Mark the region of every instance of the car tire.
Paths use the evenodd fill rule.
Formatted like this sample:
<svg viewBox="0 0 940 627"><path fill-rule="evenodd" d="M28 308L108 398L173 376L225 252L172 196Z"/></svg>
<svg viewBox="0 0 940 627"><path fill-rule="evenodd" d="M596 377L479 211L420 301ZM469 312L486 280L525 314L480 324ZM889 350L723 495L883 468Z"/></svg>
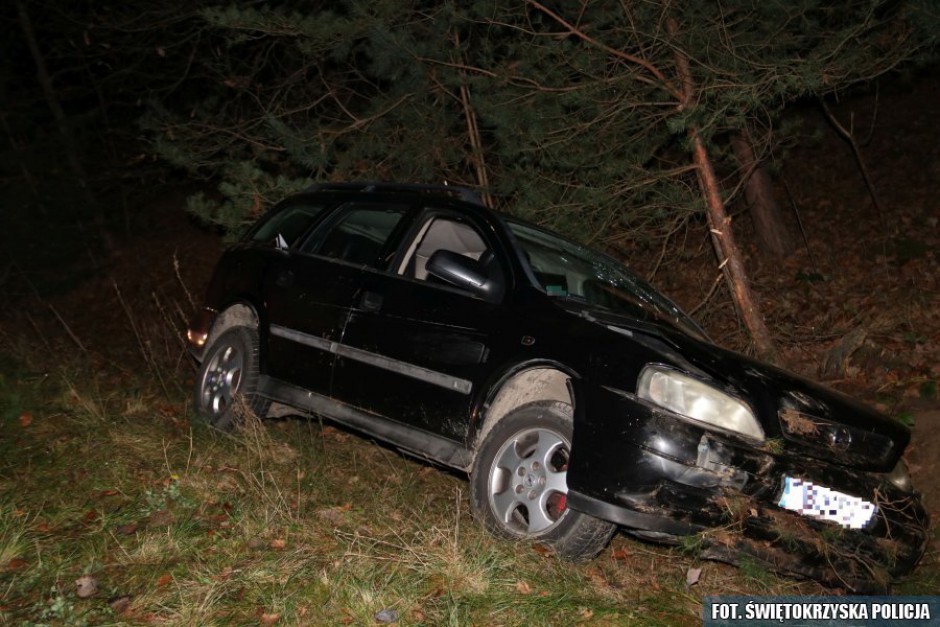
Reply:
<svg viewBox="0 0 940 627"><path fill-rule="evenodd" d="M496 536L509 539L534 542L549 547L559 556L572 561L583 561L595 557L609 542L616 529L616 525L566 507L567 489L566 476L573 429L572 409L570 405L556 401L538 401L518 407L500 420L485 437L480 446L470 478L471 504L475 516Z"/></svg>
<svg viewBox="0 0 940 627"><path fill-rule="evenodd" d="M197 416L212 427L224 431L232 431L243 419L247 411L264 418L270 402L257 394L259 379L259 342L257 330L247 327L235 327L221 334L209 348L198 372L194 395L194 408Z"/></svg>

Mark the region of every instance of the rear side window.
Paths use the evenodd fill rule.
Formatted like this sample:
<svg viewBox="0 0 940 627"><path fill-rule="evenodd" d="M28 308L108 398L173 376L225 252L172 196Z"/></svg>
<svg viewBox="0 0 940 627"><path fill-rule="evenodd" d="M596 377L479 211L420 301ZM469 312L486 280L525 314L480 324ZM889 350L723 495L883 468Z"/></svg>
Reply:
<svg viewBox="0 0 940 627"><path fill-rule="evenodd" d="M252 240L258 242L266 242L278 247L290 247L306 232L315 219L323 210L326 205L316 204L298 204L288 206L270 215L254 232L251 236Z"/></svg>
<svg viewBox="0 0 940 627"><path fill-rule="evenodd" d="M382 255L391 236L407 210L406 206L369 205L351 205L342 209L337 218L326 231L304 246L304 251L340 260L358 265L364 265L378 268L384 261Z"/></svg>

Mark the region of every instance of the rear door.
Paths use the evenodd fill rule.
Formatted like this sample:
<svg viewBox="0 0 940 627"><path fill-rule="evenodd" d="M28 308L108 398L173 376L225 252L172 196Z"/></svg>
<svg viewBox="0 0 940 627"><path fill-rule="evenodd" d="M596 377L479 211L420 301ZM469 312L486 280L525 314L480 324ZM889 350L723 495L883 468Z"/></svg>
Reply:
<svg viewBox="0 0 940 627"><path fill-rule="evenodd" d="M287 251L270 265L265 297L269 319L268 330L268 372L273 376L315 392L329 395L334 358L330 347L340 340L365 271L386 263L388 247L394 250L394 235L407 211L407 206L392 203L358 201L339 206L299 245Z"/></svg>
<svg viewBox="0 0 940 627"><path fill-rule="evenodd" d="M426 209L418 219L387 272L365 272L361 290L353 303L334 371L334 396L362 409L459 442L465 440L471 403L490 357L490 344L499 327L499 305L445 284L428 275L425 265L435 250L446 249L477 259L496 255L491 263L500 264L505 277L504 257L486 223L478 217L447 209Z"/></svg>

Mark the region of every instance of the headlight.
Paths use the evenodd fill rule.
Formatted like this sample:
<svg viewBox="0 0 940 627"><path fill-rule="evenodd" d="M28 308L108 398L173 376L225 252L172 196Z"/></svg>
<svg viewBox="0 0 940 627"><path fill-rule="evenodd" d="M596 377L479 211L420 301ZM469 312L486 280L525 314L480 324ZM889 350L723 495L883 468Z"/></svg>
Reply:
<svg viewBox="0 0 940 627"><path fill-rule="evenodd" d="M763 430L750 409L742 402L689 375L664 367L651 365L644 368L639 377L637 394L640 398L651 402L679 415L717 427L763 441L765 438Z"/></svg>

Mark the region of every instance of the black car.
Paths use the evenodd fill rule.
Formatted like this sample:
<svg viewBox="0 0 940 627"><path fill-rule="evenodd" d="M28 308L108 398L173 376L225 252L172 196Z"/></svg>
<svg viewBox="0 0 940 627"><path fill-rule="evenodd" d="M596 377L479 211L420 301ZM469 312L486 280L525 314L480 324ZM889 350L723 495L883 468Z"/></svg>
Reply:
<svg viewBox="0 0 940 627"><path fill-rule="evenodd" d="M851 399L795 375L714 345L693 319L614 259L541 228L485 208L472 191L460 188L363 183L321 185L280 202L221 258L207 291L207 304L187 332L193 353L201 363L194 396L196 412L218 428L231 428L248 409L263 417L303 413L327 417L419 457L469 473L472 510L491 532L507 538L542 543L568 559L588 559L601 552L619 526L645 539L672 543L691 535L704 557L735 562L747 557L775 569L855 591L880 591L919 562L927 541L928 517L901 458L911 436L908 428Z"/></svg>

